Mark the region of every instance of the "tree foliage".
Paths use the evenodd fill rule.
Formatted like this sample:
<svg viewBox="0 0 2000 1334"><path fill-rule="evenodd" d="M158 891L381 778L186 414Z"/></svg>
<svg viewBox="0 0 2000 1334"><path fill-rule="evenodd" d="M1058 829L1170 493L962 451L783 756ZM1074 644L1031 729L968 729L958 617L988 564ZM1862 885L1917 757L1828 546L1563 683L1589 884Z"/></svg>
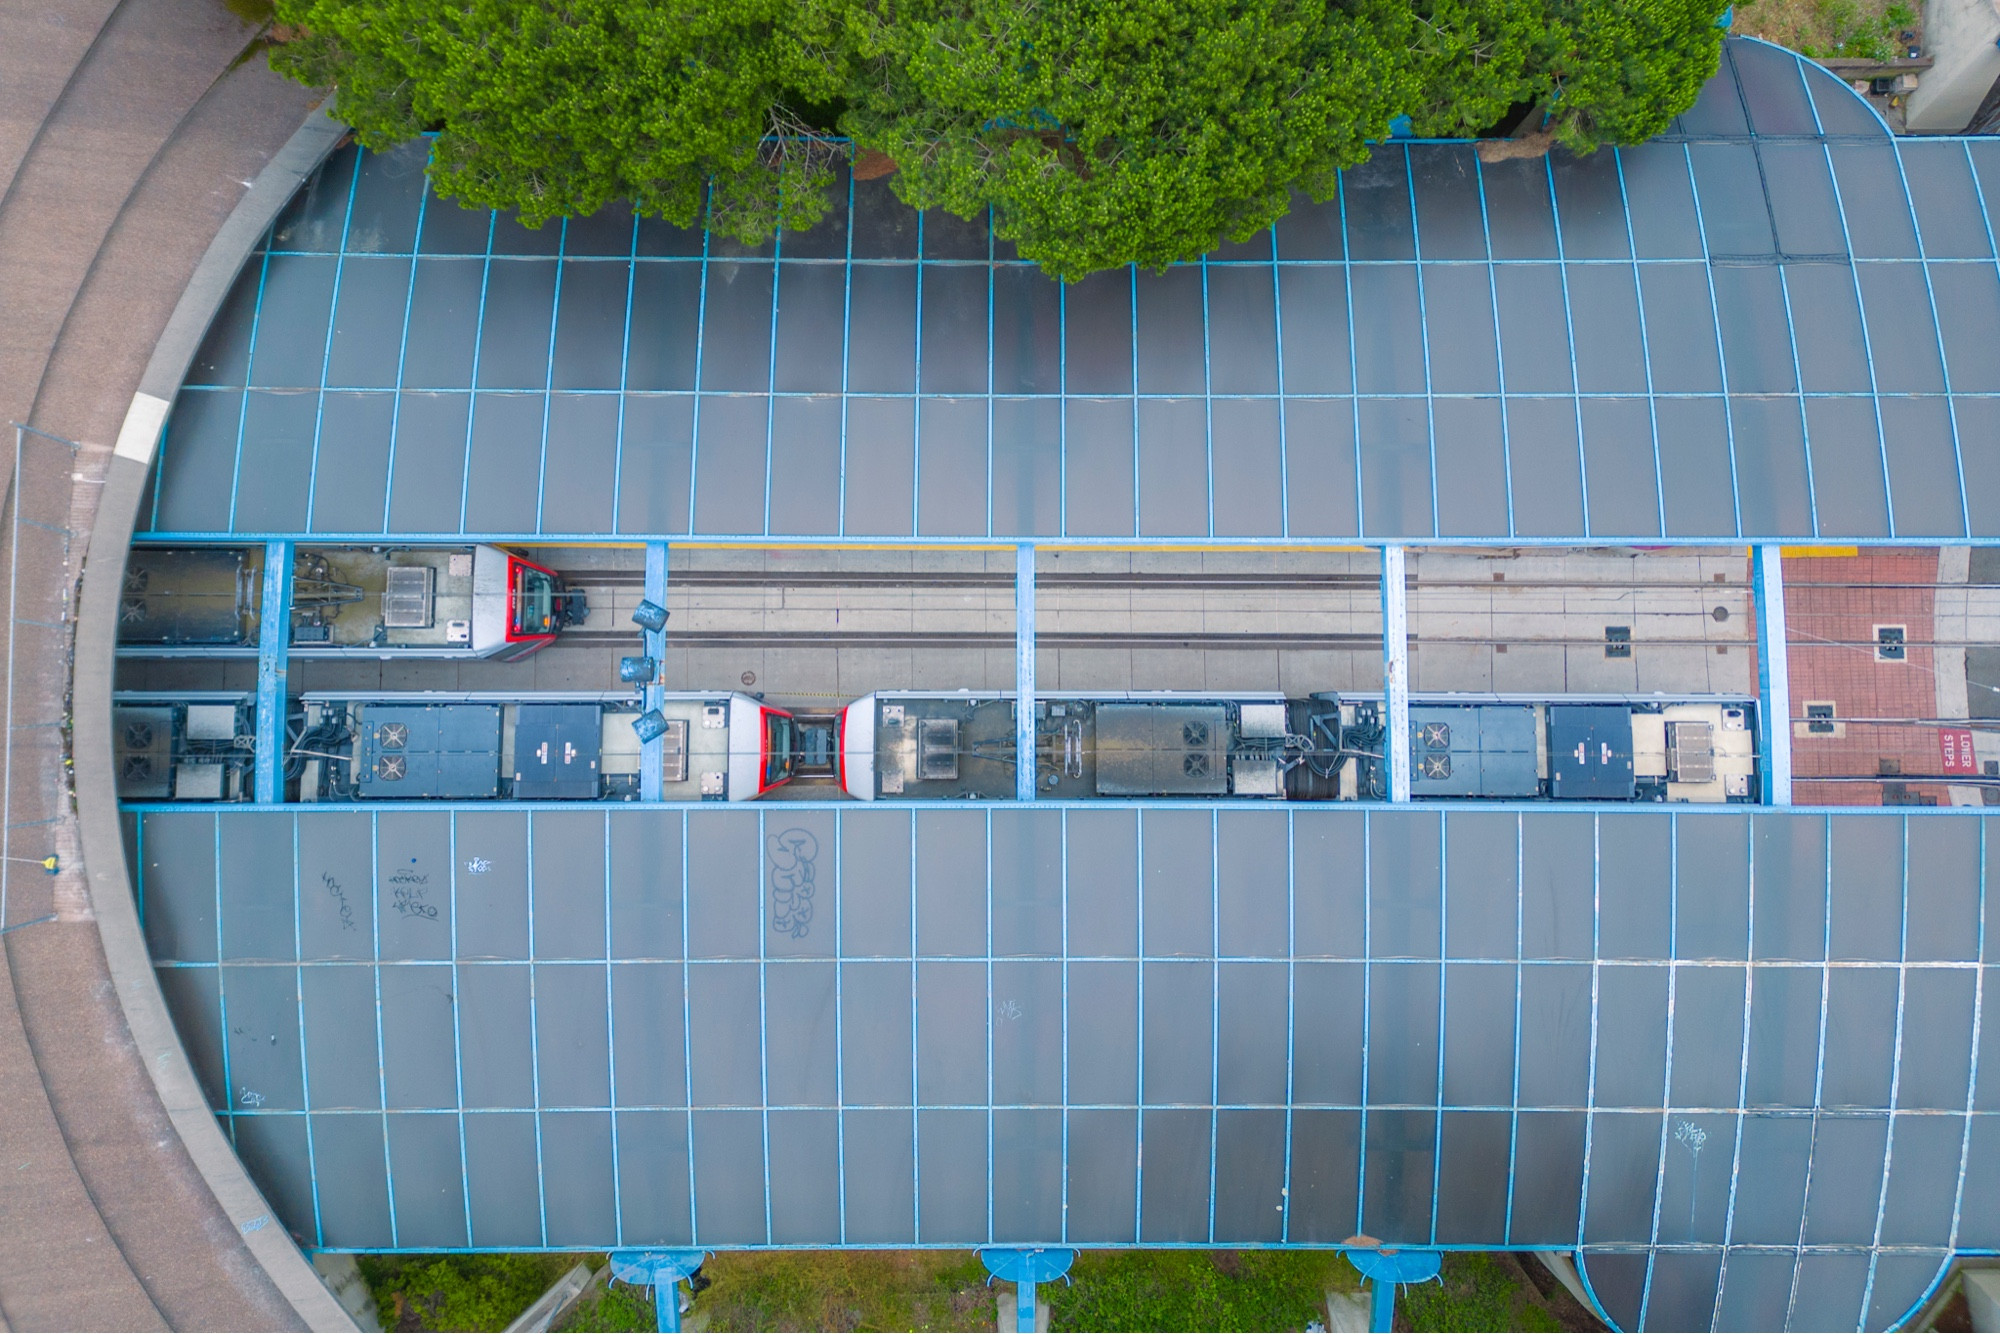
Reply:
<svg viewBox="0 0 2000 1334"><path fill-rule="evenodd" d="M336 87L335 109L371 148L436 131L432 173L440 192L472 205L515 209L531 224L629 198L639 211L757 243L779 227L806 228L820 216L844 139L894 160L896 192L910 204L972 217L992 208L996 232L1063 279L1130 262L1159 267L1253 233L1283 215L1294 190L1323 199L1401 114L1425 137L1467 137L1512 121L1579 151L1646 138L1691 104L1719 58L1721 0L277 0L277 19L294 38L273 52L274 65L302 81Z"/></svg>
<svg viewBox="0 0 2000 1334"><path fill-rule="evenodd" d="M1528 112L1524 128L1543 131L1574 151L1589 152L1604 144L1637 142L1660 132L1675 115L1689 107L1717 66L1724 32L1716 25L1724 6L1711 0L1431 0L1415 11L1415 41L1422 93L1410 112L1414 131L1424 137L1472 137L1521 108Z"/></svg>
<svg viewBox="0 0 2000 1334"><path fill-rule="evenodd" d="M436 129L432 176L440 193L474 206L518 209L525 223L590 213L616 198L684 227L700 221L704 182L713 180L712 226L755 242L779 226L807 228L823 214L837 151L787 109L839 96L851 68L841 0L734 0L668 5L642 0L278 0L277 20L302 34L272 52L273 66L305 83L336 87L335 110L372 149Z"/></svg>
<svg viewBox="0 0 2000 1334"><path fill-rule="evenodd" d="M1712 0L1567 0L1554 6L1541 66L1547 89L1539 100L1548 107L1557 141L1582 152L1607 143L1634 143L1662 132L1673 117L1693 105L1703 85L1717 70L1724 33L1716 24L1723 8Z"/></svg>
<svg viewBox="0 0 2000 1334"><path fill-rule="evenodd" d="M910 203L972 217L991 204L997 232L1056 275L1067 278L1130 261L1157 267L1204 252L1224 238L1242 239L1283 215L1294 186L1324 198L1341 168L1363 160L1370 140L1384 139L1411 82L1393 37L1403 0L1359 0L1350 10L1318 0L996 0L882 0L856 11L866 86L843 123L858 144L885 152L898 163L897 191Z"/></svg>

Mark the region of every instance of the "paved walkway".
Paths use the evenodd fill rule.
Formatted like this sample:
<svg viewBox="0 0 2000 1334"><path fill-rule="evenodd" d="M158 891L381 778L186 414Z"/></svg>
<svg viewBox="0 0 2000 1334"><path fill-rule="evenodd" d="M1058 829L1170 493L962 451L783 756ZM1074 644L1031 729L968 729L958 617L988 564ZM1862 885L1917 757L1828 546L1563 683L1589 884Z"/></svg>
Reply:
<svg viewBox="0 0 2000 1334"><path fill-rule="evenodd" d="M62 744L68 633L79 563L110 446L158 337L206 246L258 170L301 124L315 98L251 60L231 69L252 35L216 0L42 0L0 8L0 310L0 416L83 444L78 452L40 441L23 450L21 487L8 498L20 516L70 533L26 526L18 553L0 553L16 602L9 640L8 738L3 784L10 855L65 854L64 874L51 878L18 861L6 863L5 923L57 918L9 933L0 944L0 1328L296 1328L297 1317L258 1267L186 1155L139 1060L114 995L78 863Z"/></svg>

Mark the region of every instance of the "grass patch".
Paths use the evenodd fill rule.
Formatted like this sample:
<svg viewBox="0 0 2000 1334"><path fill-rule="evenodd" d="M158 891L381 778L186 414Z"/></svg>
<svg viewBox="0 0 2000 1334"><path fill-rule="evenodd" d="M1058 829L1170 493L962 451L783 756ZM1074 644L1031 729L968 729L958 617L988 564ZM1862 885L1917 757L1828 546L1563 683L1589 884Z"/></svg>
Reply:
<svg viewBox="0 0 2000 1334"><path fill-rule="evenodd" d="M707 1260L702 1273L712 1284L696 1299L688 1320L700 1319L708 1331L815 1330L852 1331L877 1330L977 1331L994 1329L994 1307L983 1268L973 1253L952 1251L815 1252L719 1253ZM612 1284L582 1304L560 1325L563 1331L653 1331L656 1327L651 1291Z"/></svg>
<svg viewBox="0 0 2000 1334"><path fill-rule="evenodd" d="M1732 30L1739 34L1761 37L1812 58L1846 58L1885 61L1905 54L1901 33L1918 31L1919 15L1914 7L1900 0L1746 0L1736 6Z"/></svg>
<svg viewBox="0 0 2000 1334"><path fill-rule="evenodd" d="M390 1331L502 1331L583 1256L556 1254L481 1254L475 1255L357 1256L359 1267L374 1296L383 1328Z"/></svg>
<svg viewBox="0 0 2000 1334"><path fill-rule="evenodd" d="M994 1329L995 1295L976 1256L968 1251L792 1252L714 1254L703 1271L712 1284L696 1299L693 1313L710 1331L829 1330L984 1331ZM1140 1250L1081 1252L1071 1272L1075 1285L1043 1285L1055 1329L1111 1331L1286 1331L1323 1319L1325 1290L1360 1291L1361 1279L1338 1251L1324 1250L1263 1251ZM581 1259L600 1269L604 1255L548 1254L357 1256L387 1331L500 1331ZM1399 1293L1398 1328L1424 1331L1559 1331L1566 1326L1514 1257L1505 1254L1447 1253L1440 1282L1407 1286ZM583 1334L655 1329L651 1290L610 1283L594 1289L558 1328Z"/></svg>
<svg viewBox="0 0 2000 1334"><path fill-rule="evenodd" d="M1112 1331L1264 1331L1303 1330L1311 1320L1324 1321L1324 1292L1329 1287L1353 1290L1359 1278L1344 1258L1335 1251L1162 1251L1085 1251L1071 1269L1074 1286L1048 1285L1041 1289L1051 1304L1051 1325L1058 1329Z"/></svg>
<svg viewBox="0 0 2000 1334"><path fill-rule="evenodd" d="M1398 1293L1398 1327L1412 1330L1446 1332L1469 1331L1558 1331L1564 1328L1513 1258L1499 1253L1447 1252L1438 1282L1405 1286Z"/></svg>
<svg viewBox="0 0 2000 1334"><path fill-rule="evenodd" d="M875 1252L780 1252L718 1254L709 1260L703 1271L713 1284L696 1299L695 1311L704 1314L712 1331L794 1330L992 1330L994 1309L981 1264L970 1251L883 1251Z"/></svg>

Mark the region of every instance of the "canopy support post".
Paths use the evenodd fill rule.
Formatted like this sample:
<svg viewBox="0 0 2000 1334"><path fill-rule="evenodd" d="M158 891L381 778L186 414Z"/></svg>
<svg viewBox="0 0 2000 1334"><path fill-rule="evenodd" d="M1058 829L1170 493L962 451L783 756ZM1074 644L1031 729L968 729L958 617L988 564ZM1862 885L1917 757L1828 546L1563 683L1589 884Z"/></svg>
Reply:
<svg viewBox="0 0 2000 1334"><path fill-rule="evenodd" d="M654 663L653 674L643 687L642 713L656 710L661 706L663 693L659 678L663 669L666 636L663 623L659 630L642 629L643 655ZM661 607L666 605L669 543L656 541L646 543L643 594L645 600ZM662 800L662 740L656 736L642 742L640 766L640 798L644 801Z"/></svg>
<svg viewBox="0 0 2000 1334"><path fill-rule="evenodd" d="M1407 599L1405 583L1405 548L1393 545L1382 548L1381 585L1383 624L1385 716L1384 720L1383 763L1387 772L1389 801L1401 803L1410 801Z"/></svg>
<svg viewBox="0 0 2000 1334"><path fill-rule="evenodd" d="M613 1277L625 1283L653 1288L656 1309L656 1331L676 1333L681 1329L678 1284L699 1272L709 1253L698 1249L612 1251L608 1257Z"/></svg>
<svg viewBox="0 0 2000 1334"><path fill-rule="evenodd" d="M983 1248L977 1252L990 1277L1013 1282L1016 1290L1014 1329L1020 1334L1026 1334L1039 1328L1039 1308L1036 1293L1037 1284L1050 1282L1065 1277L1076 1256L1075 1250L1064 1248Z"/></svg>
<svg viewBox="0 0 2000 1334"><path fill-rule="evenodd" d="M1384 1246L1368 1236L1351 1237L1344 1253L1350 1262L1368 1280L1370 1287L1370 1331L1393 1331L1396 1290L1399 1284L1425 1282L1437 1277L1441 1270L1442 1255L1438 1251Z"/></svg>
<svg viewBox="0 0 2000 1334"><path fill-rule="evenodd" d="M1022 801L1035 800L1037 771L1035 751L1036 689L1035 632L1035 544L1022 542L1016 549L1015 611L1016 615L1016 695L1015 702L1016 760L1016 799Z"/></svg>
<svg viewBox="0 0 2000 1334"><path fill-rule="evenodd" d="M291 630L293 543L288 540L266 542L259 609L254 765L254 796L261 803L282 803L283 789L288 655Z"/></svg>
<svg viewBox="0 0 2000 1334"><path fill-rule="evenodd" d="M1760 797L1765 805L1790 806L1793 802L1793 781L1791 713L1782 547L1762 544L1753 549L1753 590L1756 608L1759 704L1757 726L1761 755Z"/></svg>

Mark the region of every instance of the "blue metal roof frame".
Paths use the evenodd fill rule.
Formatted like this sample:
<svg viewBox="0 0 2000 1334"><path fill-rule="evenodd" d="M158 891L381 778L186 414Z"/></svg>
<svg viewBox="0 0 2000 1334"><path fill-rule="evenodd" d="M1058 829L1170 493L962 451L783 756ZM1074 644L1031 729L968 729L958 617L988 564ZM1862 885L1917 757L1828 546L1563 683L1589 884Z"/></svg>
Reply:
<svg viewBox="0 0 2000 1334"><path fill-rule="evenodd" d="M2000 859L1986 820L1947 812L1227 809L1102 804L1076 807L143 810L132 813L145 927L163 987L215 1110L286 1223L308 1245L366 1250L931 1245L1335 1245L1356 1232L1416 1246L1578 1248L1603 1309L1623 1328L1885 1328L1925 1297L1951 1254L2000 1249L2000 1106L1987 886Z"/></svg>
<svg viewBox="0 0 2000 1334"><path fill-rule="evenodd" d="M1268 233L1161 274L1113 271L1064 288L974 223L905 209L882 182L845 182L846 201L815 229L753 248L610 211L537 230L435 199L422 184L423 144L381 156L343 151L297 199L246 268L177 401L142 529L177 540L250 537L904 541L1469 542L1957 541L2000 537L2000 271L1987 207L2000 191L2000 142L1893 138L1865 103L1828 72L1776 47L1734 38L1698 103L1658 140L1632 148L1483 165L1467 143L1387 143L1322 207L1303 200Z"/></svg>

